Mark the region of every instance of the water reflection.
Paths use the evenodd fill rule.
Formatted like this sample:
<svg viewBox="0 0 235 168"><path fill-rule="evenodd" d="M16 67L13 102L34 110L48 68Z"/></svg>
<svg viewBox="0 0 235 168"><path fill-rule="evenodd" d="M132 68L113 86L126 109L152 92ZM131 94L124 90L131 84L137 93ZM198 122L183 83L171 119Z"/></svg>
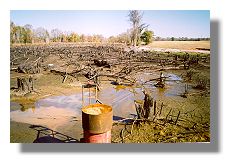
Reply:
<svg viewBox="0 0 235 168"><path fill-rule="evenodd" d="M66 96L52 96L38 101L33 104L27 105L20 105L14 102L11 102L11 119L17 121L22 122L26 122L30 120L40 124L39 119L49 119L43 122L50 122L56 120L55 122L69 122L71 117L76 117L81 118L82 98L82 93ZM118 86L110 86L105 88L98 92L98 99L103 103L112 106L114 116L124 118L131 117L136 114L134 100L144 100L144 95L142 91L142 85L134 87L116 85ZM144 86L149 92L154 99L158 99L165 96L177 96L184 91L184 84L180 82L182 80L179 76L172 74L167 74L168 78L165 88L156 88L153 81L145 83ZM89 92L84 92L84 105L93 104L95 103L95 93L93 89L91 89L91 97L89 101ZM140 75L137 81L144 80L148 80L154 77L151 73ZM61 117L67 118L64 121ZM61 118L61 120L57 119Z"/></svg>

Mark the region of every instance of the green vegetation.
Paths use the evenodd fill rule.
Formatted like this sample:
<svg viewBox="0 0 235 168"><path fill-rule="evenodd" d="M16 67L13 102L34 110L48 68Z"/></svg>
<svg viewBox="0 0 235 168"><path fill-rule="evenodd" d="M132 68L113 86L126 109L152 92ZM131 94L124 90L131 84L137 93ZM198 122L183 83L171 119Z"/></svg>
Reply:
<svg viewBox="0 0 235 168"><path fill-rule="evenodd" d="M146 30L146 32L145 30L141 36L141 39L144 43L145 41L146 46L147 45L152 42L154 33L153 31Z"/></svg>
<svg viewBox="0 0 235 168"><path fill-rule="evenodd" d="M126 124L120 123L116 123L113 127L112 134L112 141L115 143L123 142L121 143L166 143L189 142L210 142L210 97L202 96L198 95L196 96L190 96L186 99L180 99L176 100L167 98L158 101L157 103L158 111L161 107L160 104L164 103L161 114L153 123L152 119L147 119L149 120L139 122L137 121L133 124L132 122Z"/></svg>
<svg viewBox="0 0 235 168"><path fill-rule="evenodd" d="M190 69L186 71L186 76L190 82L192 79L193 75L197 73L197 71L193 69Z"/></svg>
<svg viewBox="0 0 235 168"><path fill-rule="evenodd" d="M11 22L10 27L10 34L11 44L17 44L36 43L42 43L57 42L102 42L105 38L101 35L91 35L93 36L87 35L87 36L82 34L80 35L74 32L62 32L62 31L58 29L54 29L49 32L45 28L41 27L34 29L33 29L32 25L27 24L24 26L18 26Z"/></svg>
<svg viewBox="0 0 235 168"><path fill-rule="evenodd" d="M201 131L191 131L191 132L184 128L180 126L168 123L164 125L161 124L163 123L152 123L144 122L139 126L135 126L132 131L131 135L124 139L124 143L167 143L188 142L209 142L210 140L210 134L208 130L204 131L200 130Z"/></svg>
<svg viewBox="0 0 235 168"><path fill-rule="evenodd" d="M37 132L34 130L29 128L30 126L30 124L14 122L15 121L11 121L10 126L10 142L13 143L31 143L35 140L37 136Z"/></svg>
<svg viewBox="0 0 235 168"><path fill-rule="evenodd" d="M11 43L32 43L33 35L32 26L27 24L23 27L19 26L17 26L12 22L11 21L10 28L10 33Z"/></svg>
<svg viewBox="0 0 235 168"><path fill-rule="evenodd" d="M200 73L196 75L195 78L196 86L195 87L199 89L203 89L203 90L207 89L209 84L210 84L210 80L207 75L203 74L204 73Z"/></svg>

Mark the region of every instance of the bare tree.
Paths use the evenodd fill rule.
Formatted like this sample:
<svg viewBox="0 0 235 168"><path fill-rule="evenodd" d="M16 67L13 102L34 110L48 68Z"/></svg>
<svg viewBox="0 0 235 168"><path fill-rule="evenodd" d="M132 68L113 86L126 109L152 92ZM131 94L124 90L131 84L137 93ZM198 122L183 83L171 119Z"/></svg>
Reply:
<svg viewBox="0 0 235 168"><path fill-rule="evenodd" d="M55 28L57 29L52 29L50 34L52 39L52 41L57 42L61 42L61 37L62 33L59 29Z"/></svg>
<svg viewBox="0 0 235 168"><path fill-rule="evenodd" d="M49 34L47 30L44 28L40 27L36 29L35 34L35 35L40 41L47 42L49 38Z"/></svg>
<svg viewBox="0 0 235 168"><path fill-rule="evenodd" d="M129 16L129 20L131 23L132 27L131 38L131 42L133 46L136 46L137 44L138 39L140 36L140 32L141 34L139 27L140 29L141 24L143 26L141 23L143 15L144 14L139 11L135 10L131 10L129 13L128 18Z"/></svg>

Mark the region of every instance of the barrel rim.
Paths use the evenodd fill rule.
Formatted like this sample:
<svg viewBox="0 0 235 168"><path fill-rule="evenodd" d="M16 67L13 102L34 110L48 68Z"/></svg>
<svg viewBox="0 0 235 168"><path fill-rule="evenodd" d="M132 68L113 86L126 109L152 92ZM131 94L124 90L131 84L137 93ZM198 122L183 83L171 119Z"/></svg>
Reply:
<svg viewBox="0 0 235 168"><path fill-rule="evenodd" d="M108 105L104 104L90 104L90 105L83 107L82 110L83 113L91 115L102 115L103 114L112 112L112 107ZM85 112L90 108L94 108L95 107L102 107L101 110L101 114L92 114Z"/></svg>

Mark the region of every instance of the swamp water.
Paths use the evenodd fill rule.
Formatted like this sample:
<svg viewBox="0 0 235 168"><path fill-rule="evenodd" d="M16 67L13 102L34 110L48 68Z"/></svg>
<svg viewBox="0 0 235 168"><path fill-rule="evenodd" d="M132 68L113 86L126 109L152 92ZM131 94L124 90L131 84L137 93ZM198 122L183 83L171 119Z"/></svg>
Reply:
<svg viewBox="0 0 235 168"><path fill-rule="evenodd" d="M60 127L71 125L78 122L80 126L81 124L82 93L75 94L66 96L53 96L42 99L35 102L33 107L28 109L21 105L15 102L11 102L11 111L10 115L12 121L27 123L37 125L42 125L55 130ZM111 106L113 109L114 120L136 116L134 100L144 100L144 95L142 91L144 87L151 95L156 100L162 97L166 97L171 96L171 97L178 96L184 92L185 84L181 82L181 78L179 76L172 74L167 74L166 87L164 88L156 88L153 81L147 82L142 82L157 76L150 73L144 73L137 75L137 87L115 86L110 85L102 89L98 93L98 99L103 103ZM91 98L89 101L89 94L88 89L84 89L84 105L93 104L95 103L95 93L93 89L91 89Z"/></svg>

